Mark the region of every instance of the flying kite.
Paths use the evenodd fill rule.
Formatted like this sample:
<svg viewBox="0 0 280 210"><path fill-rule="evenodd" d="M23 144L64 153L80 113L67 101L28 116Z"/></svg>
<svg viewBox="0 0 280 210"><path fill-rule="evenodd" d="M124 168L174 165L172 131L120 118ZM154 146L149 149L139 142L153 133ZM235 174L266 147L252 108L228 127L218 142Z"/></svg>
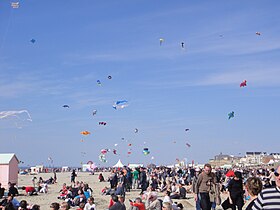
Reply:
<svg viewBox="0 0 280 210"><path fill-rule="evenodd" d="M138 133L138 129L136 127L134 131L136 133Z"/></svg>
<svg viewBox="0 0 280 210"><path fill-rule="evenodd" d="M112 153L116 155L117 154L117 150L115 149L114 148L112 152L114 152Z"/></svg>
<svg viewBox="0 0 280 210"><path fill-rule="evenodd" d="M188 143L186 143L186 146L190 148L192 146Z"/></svg>
<svg viewBox="0 0 280 210"><path fill-rule="evenodd" d="M80 132L82 135L87 135L92 134L88 131L84 131Z"/></svg>
<svg viewBox="0 0 280 210"><path fill-rule="evenodd" d="M101 81L99 80L97 80L97 83L100 87L101 85Z"/></svg>
<svg viewBox="0 0 280 210"><path fill-rule="evenodd" d="M181 42L181 46L183 50L185 47L185 43L183 42Z"/></svg>
<svg viewBox="0 0 280 210"><path fill-rule="evenodd" d="M97 114L97 110L93 110L92 114L93 116Z"/></svg>
<svg viewBox="0 0 280 210"><path fill-rule="evenodd" d="M260 36L262 34L260 32L256 32L256 35Z"/></svg>
<svg viewBox="0 0 280 210"><path fill-rule="evenodd" d="M31 39L30 42L34 44L36 41L35 39Z"/></svg>
<svg viewBox="0 0 280 210"><path fill-rule="evenodd" d="M191 129L187 129L187 127L185 130L186 132L190 130Z"/></svg>
<svg viewBox="0 0 280 210"><path fill-rule="evenodd" d="M104 122L99 122L99 125L104 125L104 126L108 123Z"/></svg>
<svg viewBox="0 0 280 210"><path fill-rule="evenodd" d="M228 115L228 119L230 119L234 117L234 111L230 112Z"/></svg>
<svg viewBox="0 0 280 210"><path fill-rule="evenodd" d="M83 138L82 140L81 138L80 142L84 142Z"/></svg>
<svg viewBox="0 0 280 210"><path fill-rule="evenodd" d="M148 148L144 148L143 150L143 154L146 155L150 154L150 152Z"/></svg>
<svg viewBox="0 0 280 210"><path fill-rule="evenodd" d="M25 120L32 121L32 119L28 111L26 110L20 110L18 111L4 111L0 112L0 119L2 119L12 117L17 117L18 119L22 119L19 116L20 114L25 113L27 114L28 118Z"/></svg>
<svg viewBox="0 0 280 210"><path fill-rule="evenodd" d="M14 9L18 9L19 7L19 2L11 2L11 7Z"/></svg>
<svg viewBox="0 0 280 210"><path fill-rule="evenodd" d="M129 151L126 153L129 155L132 153Z"/></svg>
<svg viewBox="0 0 280 210"><path fill-rule="evenodd" d="M107 78L110 79L112 79L112 76L109 75Z"/></svg>
<svg viewBox="0 0 280 210"><path fill-rule="evenodd" d="M70 106L65 104L65 105L62 106L65 108L70 108Z"/></svg>
<svg viewBox="0 0 280 210"><path fill-rule="evenodd" d="M105 163L107 162L106 157L104 154L100 154L99 156L99 160L102 162L106 162Z"/></svg>
<svg viewBox="0 0 280 210"><path fill-rule="evenodd" d="M117 110L118 109L122 109L128 106L128 101L126 100L123 100L115 102L115 105L114 103L113 108Z"/></svg>
<svg viewBox="0 0 280 210"><path fill-rule="evenodd" d="M164 41L164 39L162 38L159 39L160 45L161 46Z"/></svg>
<svg viewBox="0 0 280 210"><path fill-rule="evenodd" d="M131 142L130 144L129 142L128 146L132 146Z"/></svg>
<svg viewBox="0 0 280 210"><path fill-rule="evenodd" d="M100 153L104 155L108 153L106 152L109 152L109 149L103 149L99 152L102 152Z"/></svg>
<svg viewBox="0 0 280 210"><path fill-rule="evenodd" d="M247 82L248 81L244 80L240 83L240 87L244 87L247 86Z"/></svg>
<svg viewBox="0 0 280 210"><path fill-rule="evenodd" d="M115 147L119 145L117 143L113 145L115 146Z"/></svg>

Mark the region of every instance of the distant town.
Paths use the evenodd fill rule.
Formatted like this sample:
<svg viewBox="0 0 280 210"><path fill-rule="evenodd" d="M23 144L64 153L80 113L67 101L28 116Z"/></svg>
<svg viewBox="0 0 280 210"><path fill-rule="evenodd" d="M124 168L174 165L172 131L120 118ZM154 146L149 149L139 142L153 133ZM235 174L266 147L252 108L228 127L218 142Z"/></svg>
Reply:
<svg viewBox="0 0 280 210"><path fill-rule="evenodd" d="M280 153L276 153L258 152L247 152L246 151L245 156L240 156L228 155L220 153L219 155L214 156L214 158L209 160L209 162L212 166L217 167L223 167L227 168L235 166L239 167L254 166L272 165L270 166L280 163Z"/></svg>

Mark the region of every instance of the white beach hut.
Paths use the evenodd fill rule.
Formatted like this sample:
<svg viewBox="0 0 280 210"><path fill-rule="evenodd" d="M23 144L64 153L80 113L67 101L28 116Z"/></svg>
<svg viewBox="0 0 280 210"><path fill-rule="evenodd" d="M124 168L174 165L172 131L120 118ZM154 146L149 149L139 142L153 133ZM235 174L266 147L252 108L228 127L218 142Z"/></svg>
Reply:
<svg viewBox="0 0 280 210"><path fill-rule="evenodd" d="M115 168L122 168L124 166L121 161L120 158L117 163L112 167Z"/></svg>

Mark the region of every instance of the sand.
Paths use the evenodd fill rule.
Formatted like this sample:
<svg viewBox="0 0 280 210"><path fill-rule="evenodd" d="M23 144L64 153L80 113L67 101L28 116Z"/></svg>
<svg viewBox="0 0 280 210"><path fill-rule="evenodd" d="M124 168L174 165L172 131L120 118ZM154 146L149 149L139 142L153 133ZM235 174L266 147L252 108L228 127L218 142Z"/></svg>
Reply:
<svg viewBox="0 0 280 210"><path fill-rule="evenodd" d="M41 210L48 210L51 203L54 202L62 203L63 201L56 198L59 196L59 192L62 187L63 183L70 185L70 172L65 172L63 173L57 173L57 179L58 183L49 186L49 192L46 194L41 194L41 193L37 196L19 196L16 198L20 201L24 199L30 204L37 204L41 206ZM109 182L99 182L98 177L98 172L94 175L90 175L89 173L83 172L79 172L76 178L77 181L82 181L89 184L89 185L93 190L93 196L95 200L96 205L96 209L101 210L108 209L109 199L110 201L110 196L101 195L101 189L105 186L109 186ZM194 200L192 194L187 194L188 199L180 200L175 200L179 203L182 203L186 209L195 210L195 205ZM24 186L32 186L32 179L34 175L23 175L19 175L19 187ZM125 203L128 210L129 207L129 199L134 199L139 196L140 190L134 190L126 193L126 201ZM38 179L40 176L45 180L50 178L54 174L50 173L42 173L35 175ZM106 181L109 173L103 173ZM159 197L163 197L163 193L159 193ZM216 210L222 209L219 205ZM20 189L19 192L21 194L24 192ZM222 196L224 201L227 196ZM77 209L76 207L71 209Z"/></svg>

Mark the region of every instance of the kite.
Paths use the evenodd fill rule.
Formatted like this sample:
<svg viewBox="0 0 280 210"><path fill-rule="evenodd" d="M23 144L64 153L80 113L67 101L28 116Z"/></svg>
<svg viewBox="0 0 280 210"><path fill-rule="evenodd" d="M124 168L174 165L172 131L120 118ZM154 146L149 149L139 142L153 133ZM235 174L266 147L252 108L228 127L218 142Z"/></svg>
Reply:
<svg viewBox="0 0 280 210"><path fill-rule="evenodd" d="M108 154L106 153L110 151L107 149L103 149L99 152L101 152L101 154L106 155L104 154Z"/></svg>
<svg viewBox="0 0 280 210"><path fill-rule="evenodd" d="M128 153L127 151L127 154L131 154L130 150Z"/></svg>
<svg viewBox="0 0 280 210"><path fill-rule="evenodd" d="M234 111L230 112L228 115L228 119L230 119L234 117Z"/></svg>
<svg viewBox="0 0 280 210"><path fill-rule="evenodd" d="M104 126L108 123L104 122L99 122L99 125L104 125Z"/></svg>
<svg viewBox="0 0 280 210"><path fill-rule="evenodd" d="M240 87L244 87L247 86L247 82L248 81L244 80L240 83Z"/></svg>
<svg viewBox="0 0 280 210"><path fill-rule="evenodd" d="M185 129L186 132L190 130L191 129Z"/></svg>
<svg viewBox="0 0 280 210"><path fill-rule="evenodd" d="M86 152L81 152L82 155L86 155Z"/></svg>
<svg viewBox="0 0 280 210"><path fill-rule="evenodd" d="M148 148L144 148L143 150L143 154L146 155L150 154L150 152Z"/></svg>
<svg viewBox="0 0 280 210"><path fill-rule="evenodd" d="M124 139L126 138L121 138L122 141L126 140Z"/></svg>
<svg viewBox="0 0 280 210"><path fill-rule="evenodd" d="M18 9L19 7L19 2L11 2L11 7L14 9Z"/></svg>
<svg viewBox="0 0 280 210"><path fill-rule="evenodd" d="M87 164L92 165L93 163L93 161L88 161Z"/></svg>
<svg viewBox="0 0 280 210"><path fill-rule="evenodd" d="M161 46L164 41L164 39L162 38L159 39L160 45Z"/></svg>
<svg viewBox="0 0 280 210"><path fill-rule="evenodd" d="M152 161L154 158L154 156L152 156L151 159Z"/></svg>
<svg viewBox="0 0 280 210"><path fill-rule="evenodd" d="M190 148L192 146L188 143L186 143L186 146Z"/></svg>
<svg viewBox="0 0 280 210"><path fill-rule="evenodd" d="M115 146L115 147L119 145L117 143L113 145Z"/></svg>
<svg viewBox="0 0 280 210"><path fill-rule="evenodd" d="M123 100L115 102L115 105L114 103L113 108L117 110L118 109L122 109L128 106L128 101L126 100Z"/></svg>
<svg viewBox="0 0 280 210"><path fill-rule="evenodd" d="M112 79L112 75L111 77L109 74L108 79Z"/></svg>
<svg viewBox="0 0 280 210"><path fill-rule="evenodd" d="M31 39L30 42L34 44L36 41L35 39Z"/></svg>
<svg viewBox="0 0 280 210"><path fill-rule="evenodd" d="M136 127L134 131L136 133L138 133L138 129Z"/></svg>
<svg viewBox="0 0 280 210"><path fill-rule="evenodd" d="M63 105L64 108L70 108L69 105Z"/></svg>
<svg viewBox="0 0 280 210"><path fill-rule="evenodd" d="M83 138L82 140L81 138L80 142L84 142Z"/></svg>
<svg viewBox="0 0 280 210"><path fill-rule="evenodd" d="M97 80L97 83L100 87L101 85L101 81L99 80Z"/></svg>
<svg viewBox="0 0 280 210"><path fill-rule="evenodd" d="M260 36L262 34L260 32L256 32L256 35Z"/></svg>
<svg viewBox="0 0 280 210"><path fill-rule="evenodd" d="M106 157L104 154L100 154L99 156L99 160L102 162L106 162L105 163L107 162Z"/></svg>
<svg viewBox="0 0 280 210"><path fill-rule="evenodd" d="M84 131L80 132L82 135L87 135L92 134L88 131Z"/></svg>
<svg viewBox="0 0 280 210"><path fill-rule="evenodd" d="M32 119L28 111L26 110L21 110L17 111L4 111L0 112L0 119L2 119L10 117L18 117L16 118L21 119L18 115L23 114L21 113L26 113L28 117L26 120L31 121L32 121Z"/></svg>
<svg viewBox="0 0 280 210"><path fill-rule="evenodd" d="M115 149L114 148L112 152L114 152L112 153L116 155L117 154L117 150Z"/></svg>
<svg viewBox="0 0 280 210"><path fill-rule="evenodd" d="M183 42L181 42L181 46L183 50L185 47L185 43Z"/></svg>
<svg viewBox="0 0 280 210"><path fill-rule="evenodd" d="M131 142L130 144L129 142L128 146L132 146Z"/></svg>
<svg viewBox="0 0 280 210"><path fill-rule="evenodd" d="M92 114L93 116L97 114L97 110L93 110Z"/></svg>

